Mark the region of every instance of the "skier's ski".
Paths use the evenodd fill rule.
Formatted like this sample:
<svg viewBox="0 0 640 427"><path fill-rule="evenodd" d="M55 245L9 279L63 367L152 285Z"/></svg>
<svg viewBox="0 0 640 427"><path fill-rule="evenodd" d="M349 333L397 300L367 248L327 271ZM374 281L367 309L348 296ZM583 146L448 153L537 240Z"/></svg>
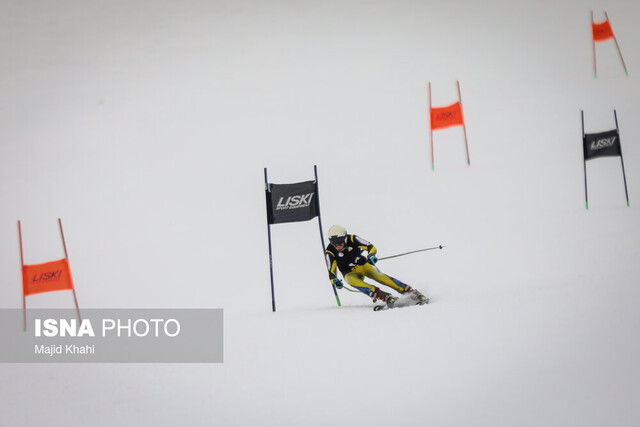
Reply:
<svg viewBox="0 0 640 427"><path fill-rule="evenodd" d="M400 304L396 303L391 307L385 304L379 304L374 306L373 309L375 311L380 311L387 310L391 308L401 307L405 307L415 305L425 305L429 303L430 302L429 298L424 297L426 298L425 299L414 303L415 304Z"/></svg>

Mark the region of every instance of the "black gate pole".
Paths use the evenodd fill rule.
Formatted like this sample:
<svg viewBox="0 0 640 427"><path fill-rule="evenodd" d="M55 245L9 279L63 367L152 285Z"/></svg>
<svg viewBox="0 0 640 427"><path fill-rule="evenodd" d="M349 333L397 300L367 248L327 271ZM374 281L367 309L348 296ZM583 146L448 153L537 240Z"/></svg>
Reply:
<svg viewBox="0 0 640 427"><path fill-rule="evenodd" d="M325 246L324 245L323 229L320 210L318 182L317 165L314 165L314 170L316 189L316 198L317 214L320 233L321 241L321 247L324 259ZM340 308L341 303L336 289L334 284L332 284L333 291L338 305Z"/></svg>
<svg viewBox="0 0 640 427"><path fill-rule="evenodd" d="M584 114L583 110L581 110L582 132L582 137L583 135L582 142L583 155L584 171L585 193L585 204L587 211L588 209L588 203L587 182L587 171L586 164L585 141L584 120Z"/></svg>
<svg viewBox="0 0 640 427"><path fill-rule="evenodd" d="M614 110L614 116L616 125L616 129L618 133L618 141L620 148L620 153L621 161L623 176L625 191L627 206L630 207L629 200L627 186L625 170L621 145L620 133L618 125L617 114L615 108Z"/></svg>
<svg viewBox="0 0 640 427"><path fill-rule="evenodd" d="M271 282L272 308L272 311L275 312L276 310L274 290L273 266L271 237L269 217L269 203L270 201L267 193L271 191L270 190L267 178L267 168L264 168L265 185L265 189L267 208L267 225L268 235L269 257L270 274Z"/></svg>

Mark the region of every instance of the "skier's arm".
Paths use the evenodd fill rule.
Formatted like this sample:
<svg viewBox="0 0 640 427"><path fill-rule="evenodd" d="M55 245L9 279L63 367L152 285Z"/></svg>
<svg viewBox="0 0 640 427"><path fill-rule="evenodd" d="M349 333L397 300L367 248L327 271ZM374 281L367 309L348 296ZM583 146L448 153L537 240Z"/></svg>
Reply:
<svg viewBox="0 0 640 427"><path fill-rule="evenodd" d="M337 263L334 255L331 251L327 250L325 253L325 257L328 269L329 275L331 281L333 286L337 289L342 289L343 285L342 280L338 278L337 273Z"/></svg>
<svg viewBox="0 0 640 427"><path fill-rule="evenodd" d="M362 251L366 251L367 252L369 256L378 254L377 253L377 249L373 244L358 236L353 235L353 240Z"/></svg>
<svg viewBox="0 0 640 427"><path fill-rule="evenodd" d="M362 251L367 251L367 261L372 264L375 264L377 261L377 248L373 244L358 236L354 236L354 241Z"/></svg>
<svg viewBox="0 0 640 427"><path fill-rule="evenodd" d="M330 280L333 281L337 278L339 281L337 274L337 263L335 257L333 253L329 251L325 251L325 258L327 265Z"/></svg>

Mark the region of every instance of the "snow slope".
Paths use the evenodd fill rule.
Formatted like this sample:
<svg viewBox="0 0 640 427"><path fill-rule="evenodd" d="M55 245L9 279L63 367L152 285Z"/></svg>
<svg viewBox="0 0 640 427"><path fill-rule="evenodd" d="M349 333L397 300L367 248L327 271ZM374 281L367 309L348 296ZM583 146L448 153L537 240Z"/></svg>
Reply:
<svg viewBox="0 0 640 427"><path fill-rule="evenodd" d="M0 113L0 204L0 307L21 307L17 219L22 220L26 263L63 257L55 218L62 218L81 308L224 308L225 317L225 363L212 365L162 364L1 364L0 425L124 425L323 426L327 425L546 426L637 426L640 391L638 286L640 163L638 107L638 4L625 0L539 2L494 0L487 2L349 1L110 1L4 2L0 23ZM272 227L277 313L271 313L263 180L264 166L272 183L310 180L317 164L324 227L339 223L376 244L382 256L442 244L446 249L381 261L380 268L432 296L433 305L373 313L366 297L341 291L342 308L337 307L326 276L316 221ZM585 211L580 112L584 109L587 133L615 128L613 109L618 113L631 207L627 207L618 158L597 159L588 163L590 209ZM434 106L456 101L456 80L460 80L471 159L467 167L461 128L435 132L435 171L430 170L426 85L430 80ZM598 44L598 79L593 77L589 14L593 8L597 22L608 12L630 75L625 77L614 43ZM67 292L29 296L28 307L70 307L72 300Z"/></svg>

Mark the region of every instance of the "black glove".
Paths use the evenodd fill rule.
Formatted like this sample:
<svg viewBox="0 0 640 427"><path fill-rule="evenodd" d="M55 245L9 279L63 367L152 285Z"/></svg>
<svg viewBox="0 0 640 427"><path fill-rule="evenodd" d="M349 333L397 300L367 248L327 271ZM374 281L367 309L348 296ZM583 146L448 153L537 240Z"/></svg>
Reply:
<svg viewBox="0 0 640 427"><path fill-rule="evenodd" d="M342 280L338 278L334 278L333 280L332 278L332 282L336 288L337 289L341 289L343 288L343 284Z"/></svg>
<svg viewBox="0 0 640 427"><path fill-rule="evenodd" d="M356 259L354 261L356 265L365 265L367 263L367 259L363 257L359 256L360 257L356 257Z"/></svg>
<svg viewBox="0 0 640 427"><path fill-rule="evenodd" d="M372 263L370 264L375 265L378 260L377 256L372 254L369 254L367 258L369 263Z"/></svg>

